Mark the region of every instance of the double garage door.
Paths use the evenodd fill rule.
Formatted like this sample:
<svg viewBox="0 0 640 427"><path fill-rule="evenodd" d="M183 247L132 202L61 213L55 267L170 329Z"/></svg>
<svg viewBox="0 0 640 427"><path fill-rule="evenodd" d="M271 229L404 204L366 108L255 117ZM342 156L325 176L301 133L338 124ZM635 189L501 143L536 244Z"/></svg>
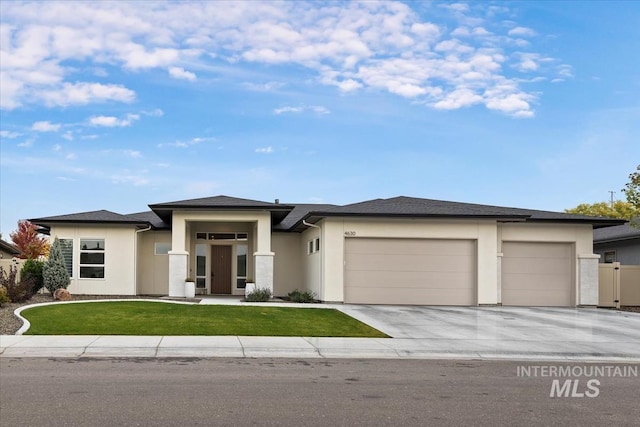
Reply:
<svg viewBox="0 0 640 427"><path fill-rule="evenodd" d="M346 303L377 304L448 305L474 305L476 300L475 272L476 258L476 246L474 240L402 239L364 238L348 238L345 242L345 282L344 297Z"/></svg>
<svg viewBox="0 0 640 427"><path fill-rule="evenodd" d="M348 238L345 242L345 276L344 301L348 303L375 304L450 305L467 306L477 304L476 289L476 241L470 240L368 238ZM573 306L572 286L573 280L573 248L572 244L556 243L504 242L503 246L502 273L502 305L540 306Z"/></svg>

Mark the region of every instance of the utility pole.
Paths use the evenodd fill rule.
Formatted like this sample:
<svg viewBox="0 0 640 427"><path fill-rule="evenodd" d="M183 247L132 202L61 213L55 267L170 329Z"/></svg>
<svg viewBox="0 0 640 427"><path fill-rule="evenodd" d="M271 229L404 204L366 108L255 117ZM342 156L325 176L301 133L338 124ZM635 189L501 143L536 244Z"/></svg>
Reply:
<svg viewBox="0 0 640 427"><path fill-rule="evenodd" d="M612 209L614 205L614 194L617 192L613 191L608 191L610 194L610 205Z"/></svg>

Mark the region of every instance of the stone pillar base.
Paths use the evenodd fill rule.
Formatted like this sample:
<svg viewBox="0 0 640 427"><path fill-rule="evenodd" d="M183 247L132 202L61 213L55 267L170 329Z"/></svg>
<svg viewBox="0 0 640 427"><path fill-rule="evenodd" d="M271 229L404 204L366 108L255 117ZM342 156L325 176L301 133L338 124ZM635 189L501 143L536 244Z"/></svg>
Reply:
<svg viewBox="0 0 640 427"><path fill-rule="evenodd" d="M600 255L594 254L583 254L578 255L579 269L579 296L578 305L583 306L596 306L599 302L599 266L598 266Z"/></svg>
<svg viewBox="0 0 640 427"><path fill-rule="evenodd" d="M255 266L255 278L256 288L267 288L273 293L273 281L274 259L274 252L254 252Z"/></svg>
<svg viewBox="0 0 640 427"><path fill-rule="evenodd" d="M169 261L169 297L185 297L185 281L188 275L188 257L189 253L185 251L168 251Z"/></svg>

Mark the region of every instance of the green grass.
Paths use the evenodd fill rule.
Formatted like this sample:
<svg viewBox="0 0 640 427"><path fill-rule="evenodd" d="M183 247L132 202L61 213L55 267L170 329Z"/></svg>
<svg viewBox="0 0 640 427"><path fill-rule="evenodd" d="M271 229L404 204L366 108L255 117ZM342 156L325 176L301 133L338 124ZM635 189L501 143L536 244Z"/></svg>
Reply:
<svg viewBox="0 0 640 427"><path fill-rule="evenodd" d="M21 314L32 324L26 334L34 335L228 335L253 336L355 337L389 337L383 333L335 309L240 306L192 305L155 302L130 301L121 302L98 302L48 305L24 310Z"/></svg>

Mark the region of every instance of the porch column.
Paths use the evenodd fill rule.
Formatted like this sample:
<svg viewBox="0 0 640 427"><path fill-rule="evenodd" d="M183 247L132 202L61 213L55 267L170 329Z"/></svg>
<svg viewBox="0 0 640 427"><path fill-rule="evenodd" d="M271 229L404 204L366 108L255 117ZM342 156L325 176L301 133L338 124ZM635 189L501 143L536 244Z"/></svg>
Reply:
<svg viewBox="0 0 640 427"><path fill-rule="evenodd" d="M256 236L257 250L254 254L256 288L268 288L273 294L273 284L274 254L271 250L271 221L270 214L258 219L257 223Z"/></svg>
<svg viewBox="0 0 640 427"><path fill-rule="evenodd" d="M168 252L169 260L169 296L174 297L185 297L185 280L188 274L188 253L185 248L186 244L186 220L178 216L174 216L172 220L172 250Z"/></svg>
<svg viewBox="0 0 640 427"><path fill-rule="evenodd" d="M578 277L579 283L578 290L579 294L578 305L583 306L597 306L599 302L599 261L600 255L596 254L580 254L578 257L579 268Z"/></svg>

